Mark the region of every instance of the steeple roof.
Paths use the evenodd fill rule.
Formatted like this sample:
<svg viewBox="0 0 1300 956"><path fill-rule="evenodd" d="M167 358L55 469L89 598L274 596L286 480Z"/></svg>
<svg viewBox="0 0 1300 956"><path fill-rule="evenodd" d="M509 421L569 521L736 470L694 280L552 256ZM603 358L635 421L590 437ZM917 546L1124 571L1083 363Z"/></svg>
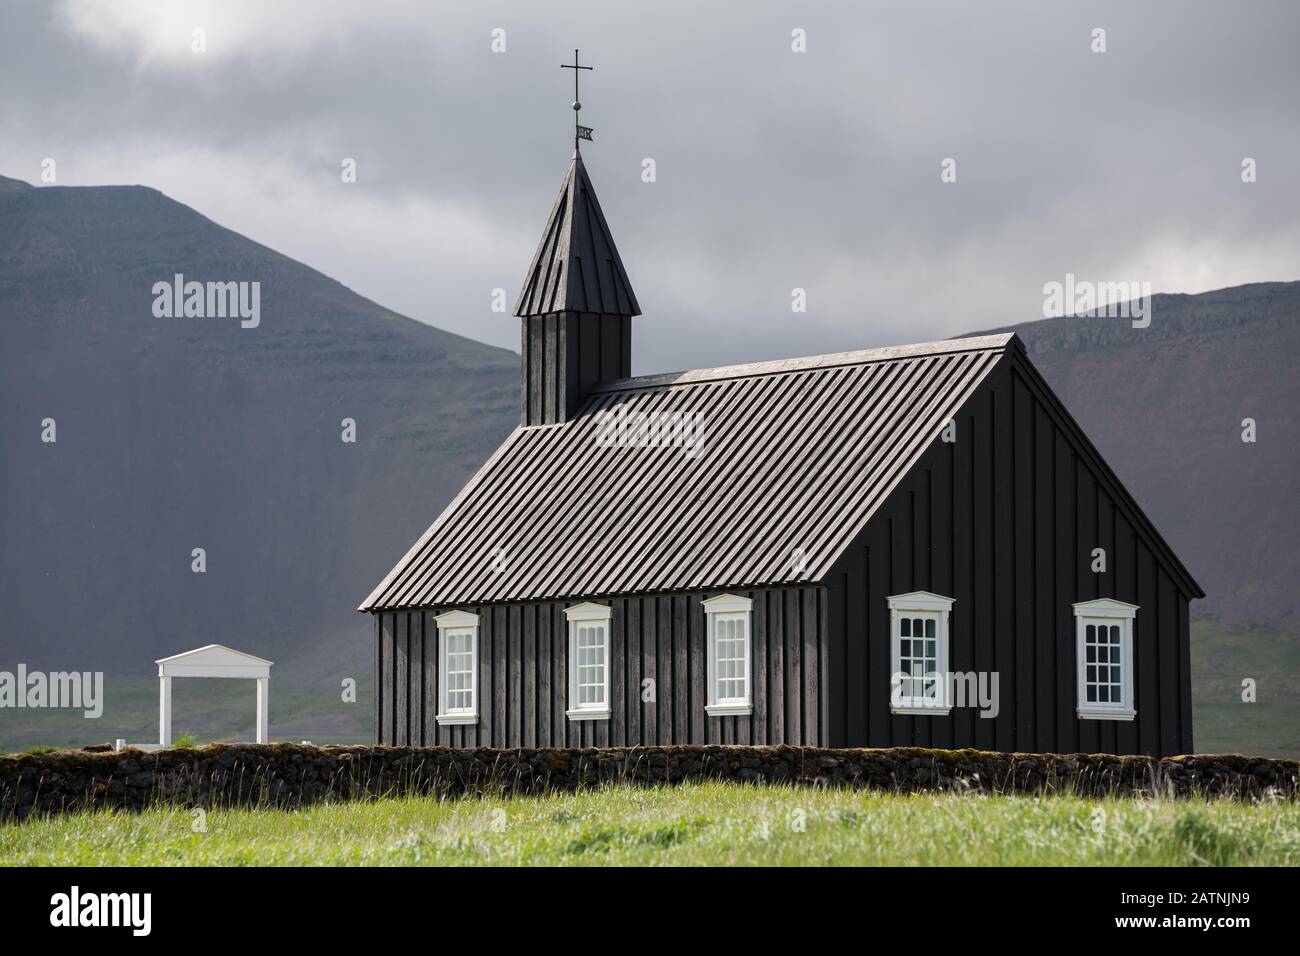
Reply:
<svg viewBox="0 0 1300 956"><path fill-rule="evenodd" d="M580 155L576 150L518 298L515 314L521 317L568 311L630 316L641 314L636 298Z"/></svg>

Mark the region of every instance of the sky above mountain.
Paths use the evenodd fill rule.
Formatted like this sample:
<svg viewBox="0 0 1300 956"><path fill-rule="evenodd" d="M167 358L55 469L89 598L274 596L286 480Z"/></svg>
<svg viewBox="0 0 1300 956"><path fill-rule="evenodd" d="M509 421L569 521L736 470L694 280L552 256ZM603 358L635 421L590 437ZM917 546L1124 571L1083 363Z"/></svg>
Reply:
<svg viewBox="0 0 1300 956"><path fill-rule="evenodd" d="M497 287L511 306L570 157L572 129L572 48L583 48L583 122L596 130L583 154L645 315L638 320L633 369L638 373L929 339L1040 317L1044 284L1073 273L1084 280L1149 282L1153 292L1194 292L1254 281L1294 279L1300 256L1300 56L1300 8L1290 3L889 4L514 2L219 2L65 0L0 6L0 173L40 185L44 160L54 159L57 185L147 184L405 314L481 341L518 348L518 320L490 309ZM791 312L792 289L806 289L807 312ZM1255 159L1258 181L1243 184L1241 162ZM956 159L956 183L940 181L944 159ZM792 30L805 30L807 52L793 52ZM342 182L344 160L356 160L357 182ZM1105 29L1106 52L1093 53L1095 28ZM655 182L642 182L645 159L655 160Z"/></svg>

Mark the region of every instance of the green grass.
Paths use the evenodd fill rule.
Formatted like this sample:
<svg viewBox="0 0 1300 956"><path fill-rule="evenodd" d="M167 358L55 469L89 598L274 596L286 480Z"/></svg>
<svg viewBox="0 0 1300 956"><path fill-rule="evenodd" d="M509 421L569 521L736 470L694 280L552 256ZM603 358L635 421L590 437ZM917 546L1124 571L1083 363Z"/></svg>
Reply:
<svg viewBox="0 0 1300 956"><path fill-rule="evenodd" d="M656 789L623 788L526 798L444 800L413 798L326 805L290 812L270 810L213 811L206 814L206 832L194 832L195 811L164 808L136 815L105 812L75 814L0 826L0 865L1054 865L1300 865L1300 805L1192 801L930 794L906 795L707 783Z"/></svg>
<svg viewBox="0 0 1300 956"><path fill-rule="evenodd" d="M1200 753L1235 753L1300 759L1300 634L1266 629L1222 629L1213 620L1192 623L1193 726L1195 750ZM1256 683L1256 702L1242 702L1242 679L1251 677Z"/></svg>

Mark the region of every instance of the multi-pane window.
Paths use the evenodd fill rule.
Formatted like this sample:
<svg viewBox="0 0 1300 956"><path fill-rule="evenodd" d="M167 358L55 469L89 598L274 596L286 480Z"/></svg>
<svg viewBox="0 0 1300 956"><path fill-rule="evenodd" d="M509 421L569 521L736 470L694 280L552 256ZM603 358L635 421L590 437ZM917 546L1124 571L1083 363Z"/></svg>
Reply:
<svg viewBox="0 0 1300 956"><path fill-rule="evenodd" d="M891 648L890 702L892 713L915 714L947 714L951 705L948 699L949 621L954 599L922 591L892 596L887 599L890 610Z"/></svg>
<svg viewBox="0 0 1300 956"><path fill-rule="evenodd" d="M1084 622L1085 634L1085 701L1090 704L1095 703L1107 704L1120 702L1122 690L1121 675L1121 627L1117 624L1107 624L1103 622Z"/></svg>
<svg viewBox="0 0 1300 956"><path fill-rule="evenodd" d="M1078 673L1077 712L1080 718L1109 719L1130 719L1134 718L1133 630L1137 607L1120 601L1103 599L1074 604L1077 632L1077 669Z"/></svg>
<svg viewBox="0 0 1300 956"><path fill-rule="evenodd" d="M748 697L748 643L746 635L746 619L738 614L718 615L715 625L717 629L716 656L715 660L717 671L717 697L719 703L744 702Z"/></svg>
<svg viewBox="0 0 1300 956"><path fill-rule="evenodd" d="M444 676L447 683L447 709L449 713L472 712L474 707L474 673L473 632L468 629L455 629L447 632L445 636Z"/></svg>
<svg viewBox="0 0 1300 956"><path fill-rule="evenodd" d="M606 626L604 622L593 622L576 625L575 646L576 650L576 677L578 694L575 706L579 708L606 706Z"/></svg>
<svg viewBox="0 0 1300 956"><path fill-rule="evenodd" d="M937 697L939 677L937 647L937 614L926 614L904 613L899 619L899 668L904 683L903 696L913 698L920 697L933 700Z"/></svg>
<svg viewBox="0 0 1300 956"><path fill-rule="evenodd" d="M436 617L438 640L439 707L436 719L440 725L477 723L477 672L478 616L466 612L452 611Z"/></svg>
<svg viewBox="0 0 1300 956"><path fill-rule="evenodd" d="M707 666L708 696L705 710L713 716L744 715L752 713L751 650L751 632L752 600L743 596L723 594L704 601L708 649Z"/></svg>
<svg viewBox="0 0 1300 956"><path fill-rule="evenodd" d="M568 674L569 691L567 715L572 719L604 719L610 716L611 711L609 674L611 648L610 635L612 612L610 607L589 603L585 603L566 609L569 635Z"/></svg>

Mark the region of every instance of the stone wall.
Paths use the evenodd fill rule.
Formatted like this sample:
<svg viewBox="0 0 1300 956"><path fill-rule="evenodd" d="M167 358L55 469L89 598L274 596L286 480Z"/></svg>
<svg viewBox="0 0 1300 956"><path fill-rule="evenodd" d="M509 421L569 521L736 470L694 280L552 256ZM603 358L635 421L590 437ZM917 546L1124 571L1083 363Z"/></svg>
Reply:
<svg viewBox="0 0 1300 956"><path fill-rule="evenodd" d="M184 806L298 806L325 800L354 800L399 793L454 795L489 793L523 794L613 784L652 785L711 779L791 785L838 786L909 792L929 791L1204 796L1250 799L1295 799L1300 777L1300 762L1235 756L1121 757L1102 755L1046 755L910 748L837 750L783 746L692 746L592 749L468 749L343 746L216 744L196 749L107 752L64 751L45 754L0 756L0 818L11 820L87 807L139 809L161 803Z"/></svg>

